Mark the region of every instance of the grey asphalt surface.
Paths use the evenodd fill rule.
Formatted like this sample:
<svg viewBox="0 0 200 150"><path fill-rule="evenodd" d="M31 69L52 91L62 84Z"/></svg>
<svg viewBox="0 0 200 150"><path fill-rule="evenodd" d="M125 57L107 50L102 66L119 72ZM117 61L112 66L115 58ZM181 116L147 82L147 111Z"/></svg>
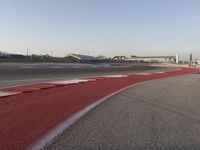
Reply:
<svg viewBox="0 0 200 150"><path fill-rule="evenodd" d="M142 66L135 66L137 67L117 68L11 68L5 69L7 68L1 69L0 67L0 88L12 87L15 86L24 85L43 82L50 81L61 80L68 79L81 78L88 77L105 75L122 74L128 74L136 72L147 72L156 70L160 71L168 69L175 69L173 68L168 68L154 67L146 66L140 67Z"/></svg>
<svg viewBox="0 0 200 150"><path fill-rule="evenodd" d="M123 91L110 98L105 102L94 109L74 124L69 128L65 130L63 134L58 137L53 143L46 148L46 150L113 150L181 150L200 150L200 74L191 74L182 76L151 81Z"/></svg>

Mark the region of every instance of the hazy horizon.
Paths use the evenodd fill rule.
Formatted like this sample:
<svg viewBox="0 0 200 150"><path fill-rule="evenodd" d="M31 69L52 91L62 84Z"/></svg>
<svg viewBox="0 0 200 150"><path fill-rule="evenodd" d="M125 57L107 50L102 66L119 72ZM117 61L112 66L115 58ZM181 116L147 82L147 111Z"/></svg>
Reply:
<svg viewBox="0 0 200 150"><path fill-rule="evenodd" d="M200 1L194 0L189 1L177 0L151 0L153 1L145 0L83 0L36 0L32 1L20 0L2 0L0 3L0 51L4 51L14 53L26 54L26 49L29 48L30 54L51 54L53 50L53 56L62 56L68 53L78 53L82 54L114 56L115 55L136 55L140 56L145 55L174 55L178 54L185 59L189 59L189 53L192 52L195 58L200 59L200 44L199 40L200 32Z"/></svg>

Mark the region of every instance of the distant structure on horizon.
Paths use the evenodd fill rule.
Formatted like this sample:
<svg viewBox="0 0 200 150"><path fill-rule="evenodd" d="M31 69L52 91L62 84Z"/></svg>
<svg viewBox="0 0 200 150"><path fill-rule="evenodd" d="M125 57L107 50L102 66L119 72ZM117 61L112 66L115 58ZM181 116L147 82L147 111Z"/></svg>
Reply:
<svg viewBox="0 0 200 150"><path fill-rule="evenodd" d="M189 61L192 62L193 60L193 56L191 52L190 55Z"/></svg>
<svg viewBox="0 0 200 150"><path fill-rule="evenodd" d="M99 62L103 62L107 59L106 58L101 56L102 57L96 57L88 55L84 55L71 53L68 53L65 58L67 60L71 62L80 63L86 63Z"/></svg>
<svg viewBox="0 0 200 150"><path fill-rule="evenodd" d="M180 61L179 54L177 54L176 57L176 63L177 65Z"/></svg>
<svg viewBox="0 0 200 150"><path fill-rule="evenodd" d="M111 58L106 57L101 55L97 57L88 55L83 55L79 54L71 53L66 54L66 56L60 57L53 57L47 54L45 55L33 55L35 54L30 55L12 54L0 51L0 62L54 62L73 63L181 63L180 59L179 61L179 56L178 54L174 56L140 56L132 55L128 57L126 56L115 56ZM192 55L190 55L190 60L192 60Z"/></svg>
<svg viewBox="0 0 200 150"><path fill-rule="evenodd" d="M126 61L139 62L155 63L179 63L179 55L173 56L141 56L131 55L130 57L122 56L115 56L111 59L114 60L122 60Z"/></svg>
<svg viewBox="0 0 200 150"><path fill-rule="evenodd" d="M73 62L90 62L95 61L98 59L92 56L86 55L85 55L70 53L68 54L67 54L65 58L70 61Z"/></svg>

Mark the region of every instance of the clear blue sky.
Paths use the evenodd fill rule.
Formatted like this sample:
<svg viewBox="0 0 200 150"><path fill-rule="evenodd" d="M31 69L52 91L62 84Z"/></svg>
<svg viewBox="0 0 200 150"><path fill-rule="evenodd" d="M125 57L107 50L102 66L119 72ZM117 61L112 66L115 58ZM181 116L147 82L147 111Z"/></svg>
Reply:
<svg viewBox="0 0 200 150"><path fill-rule="evenodd" d="M26 53L26 48L29 48L31 53L45 54L53 50L54 55L61 56L68 52L87 54L88 52L92 55L98 55L100 54L107 55L173 55L177 53L184 55L191 52L200 56L200 0L0 0L0 50L10 51L8 52Z"/></svg>

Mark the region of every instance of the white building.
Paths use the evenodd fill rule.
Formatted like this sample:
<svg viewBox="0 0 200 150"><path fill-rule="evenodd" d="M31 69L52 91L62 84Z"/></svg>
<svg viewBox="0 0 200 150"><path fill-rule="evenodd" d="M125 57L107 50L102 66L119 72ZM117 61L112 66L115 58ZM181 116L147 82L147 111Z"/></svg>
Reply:
<svg viewBox="0 0 200 150"><path fill-rule="evenodd" d="M134 55L129 57L123 56L116 56L111 59L114 60L122 60L127 61L142 62L148 62L152 63L150 62L166 63L178 63L179 61L179 55L173 56L134 56Z"/></svg>

